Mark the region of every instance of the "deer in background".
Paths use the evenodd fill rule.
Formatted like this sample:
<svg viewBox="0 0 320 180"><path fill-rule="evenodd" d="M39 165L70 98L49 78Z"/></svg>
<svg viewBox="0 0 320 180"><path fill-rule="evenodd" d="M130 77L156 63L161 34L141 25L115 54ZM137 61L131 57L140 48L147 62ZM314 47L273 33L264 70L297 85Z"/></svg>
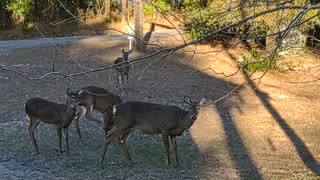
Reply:
<svg viewBox="0 0 320 180"><path fill-rule="evenodd" d="M117 73L117 87L121 86L120 87L120 89L123 95L124 91L124 87L123 89L124 81L124 76L126 76L126 82L128 85L128 74L130 69L130 65L128 61L129 54L131 54L132 50L124 51L126 50L122 49L122 57L117 58L115 61L115 69Z"/></svg>
<svg viewBox="0 0 320 180"><path fill-rule="evenodd" d="M77 116L77 105L75 101L75 97L71 94L69 88L67 91L69 102L68 100L68 104L61 104L53 102L43 99L39 97L28 99L25 105L25 113L29 116L30 120L30 125L28 128L29 136L30 136L34 152L33 154L37 154L39 152L35 137L34 136L34 131L40 122L56 125L59 143L59 152L61 155L62 151L61 147L62 129L64 134L66 143L66 148L68 155L69 153L68 130L69 125L71 124L73 119Z"/></svg>
<svg viewBox="0 0 320 180"><path fill-rule="evenodd" d="M191 102L190 98L185 97L184 101L188 104L190 109L186 111L176 106L169 106L157 104L135 101L128 102L118 105L114 106L113 111L114 117L114 126L109 133L105 139L105 143L103 153L100 160L101 165L103 168L103 162L108 146L113 140L118 139L121 141L121 146L127 158L131 165L132 161L127 147L127 140L128 136L134 129L138 129L146 134L151 135L161 134L164 145L166 152L166 164L168 167L170 163L169 148L169 137L174 151L176 165L179 166L177 150L176 136L180 136L184 131L192 126L196 120L199 112L199 108L205 104L205 98L200 99L198 102Z"/></svg>
<svg viewBox="0 0 320 180"><path fill-rule="evenodd" d="M95 86L87 86L82 88L76 92L71 92L72 95L76 97L78 103L82 110L79 116L74 120L77 133L80 139L82 139L79 126L79 121L84 115L88 119L96 122L100 124L101 124L101 121L100 121L95 118L91 116L93 109L94 109L100 112L104 115L103 124L103 128L105 132L105 135L107 135L108 131L112 128L113 124L112 119L112 109L114 105L117 105L123 102L120 96L117 95L110 92L109 91L99 87Z"/></svg>

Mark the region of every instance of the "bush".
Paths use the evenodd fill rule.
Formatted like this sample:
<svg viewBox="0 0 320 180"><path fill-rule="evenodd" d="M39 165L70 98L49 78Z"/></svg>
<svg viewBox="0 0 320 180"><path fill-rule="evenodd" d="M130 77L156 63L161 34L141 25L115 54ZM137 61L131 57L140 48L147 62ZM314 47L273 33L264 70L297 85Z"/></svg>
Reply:
<svg viewBox="0 0 320 180"><path fill-rule="evenodd" d="M19 23L25 23L32 22L33 18L32 11L33 13L33 4L32 0L18 1L20 0L12 0L8 2L6 9L10 12L12 12L12 14L14 18L15 21Z"/></svg>
<svg viewBox="0 0 320 180"><path fill-rule="evenodd" d="M171 7L169 3L165 0L152 0L148 3L145 3L144 10L144 14L153 16L155 15L157 11L164 12L164 13L171 10Z"/></svg>
<svg viewBox="0 0 320 180"><path fill-rule="evenodd" d="M244 55L243 57L239 59L237 63L239 68L247 70L253 72L255 71L262 72L266 71L275 67L275 61L273 61L268 58L263 58L261 54L256 50L255 49L251 49L248 55Z"/></svg>
<svg viewBox="0 0 320 180"><path fill-rule="evenodd" d="M206 35L211 32L214 31L245 18L269 9L275 8L277 4L267 1L249 1L237 0L233 1L215 0L185 0L183 10L186 17L192 22L190 25L191 30L190 34L192 38L196 39ZM281 29L281 25L287 25L299 14L300 10L296 9L291 9L289 10L281 10L263 15L253 19L232 29L227 30L210 38L213 40L217 39L220 40L224 38L230 38L230 35L234 34L242 38L247 34L247 38L253 39L264 31ZM310 24L312 28L314 24L319 23L320 15L318 17L307 22L298 27L306 33L310 26ZM315 9L310 11L303 17L301 21L305 20L319 13L319 9ZM305 0L297 0L286 5L305 5ZM245 28L249 27L249 29Z"/></svg>

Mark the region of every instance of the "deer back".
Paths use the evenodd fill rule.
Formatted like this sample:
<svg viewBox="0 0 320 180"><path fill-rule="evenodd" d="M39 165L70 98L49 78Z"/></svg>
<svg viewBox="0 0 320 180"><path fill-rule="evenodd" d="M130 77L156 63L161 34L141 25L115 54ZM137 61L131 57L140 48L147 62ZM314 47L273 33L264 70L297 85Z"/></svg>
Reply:
<svg viewBox="0 0 320 180"><path fill-rule="evenodd" d="M25 105L25 110L29 117L39 119L43 122L53 124L62 124L62 125L71 123L73 118L74 117L76 112L76 108L68 105L55 103L38 97L34 98L32 98L27 101Z"/></svg>
<svg viewBox="0 0 320 180"><path fill-rule="evenodd" d="M96 99L100 97L104 96L110 92L102 88L95 86L86 86L77 91L76 94L77 97L80 105L83 105L88 107L93 105L94 106L96 102ZM97 96L97 95L101 95L102 96Z"/></svg>
<svg viewBox="0 0 320 180"><path fill-rule="evenodd" d="M170 135L182 135L183 131L191 127L197 118L199 111L199 107L205 102L203 98L197 103L192 102L188 98L188 103L190 107L189 111L186 111L176 106L169 106L151 103L142 102L136 101L127 102L114 107L113 114L114 112L114 122L117 128L138 129L147 134L158 134L162 132L166 132Z"/></svg>
<svg viewBox="0 0 320 180"><path fill-rule="evenodd" d="M178 127L184 120L183 120L186 116L189 113L175 106L167 106L158 104L150 103L135 101L130 101L132 102L127 102L119 105L114 108L116 108L115 113L115 125L120 128L126 128L130 129L133 128L138 129L147 134L158 134L162 131L169 131Z"/></svg>
<svg viewBox="0 0 320 180"><path fill-rule="evenodd" d="M82 88L76 93L78 97L79 105L83 105L87 107L89 107L93 105L94 109L95 109L101 112L104 112L108 110L111 111L111 110L113 106L114 105L122 103L122 101L121 97L106 90L102 88L95 86L88 86Z"/></svg>

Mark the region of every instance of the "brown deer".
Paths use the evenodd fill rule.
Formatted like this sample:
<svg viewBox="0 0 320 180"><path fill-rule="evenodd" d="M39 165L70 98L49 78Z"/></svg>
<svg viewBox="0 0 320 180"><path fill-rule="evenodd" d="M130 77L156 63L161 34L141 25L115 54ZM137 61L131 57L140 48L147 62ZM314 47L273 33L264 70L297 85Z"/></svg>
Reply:
<svg viewBox="0 0 320 180"><path fill-rule="evenodd" d="M169 106L157 104L135 101L127 102L113 107L114 121L114 127L106 137L105 140L104 150L100 160L102 166L103 168L103 162L108 146L113 140L118 139L121 141L122 150L123 149L128 160L132 162L127 146L127 140L128 136L133 129L138 129L144 133L150 135L161 134L164 145L166 152L166 164L168 167L170 163L169 150L169 137L174 150L176 165L179 165L177 153L177 149L176 136L180 136L184 131L192 126L196 120L199 112L199 108L205 104L205 98L200 99L197 103L191 101L189 97L185 97L185 102L189 105L190 109L186 111L175 106Z"/></svg>
<svg viewBox="0 0 320 180"><path fill-rule="evenodd" d="M28 100L25 105L25 113L29 116L30 120L30 125L28 128L29 136L30 136L34 152L33 154L37 154L39 152L35 137L34 136L34 129L38 126L40 122L56 125L59 143L59 153L62 153L61 147L62 129L64 134L66 143L66 148L68 155L69 153L68 130L69 125L71 124L73 119L77 116L77 105L75 101L74 102L74 97L71 97L70 91L68 88L67 93L70 99L67 104L61 104L53 102L43 99L39 97L32 98Z"/></svg>
<svg viewBox="0 0 320 180"><path fill-rule="evenodd" d="M104 114L104 118L103 122L104 126L103 127L105 131L105 135L107 135L108 131L112 128L112 109L114 105L117 105L123 102L120 96L117 95L110 92L109 91L99 87L95 86L87 86L82 88L76 92L72 92L72 95L76 97L78 103L82 108L81 114L74 120L75 122L76 130L78 135L80 139L82 139L79 126L79 120L85 115L87 119L97 122L101 125L101 121L100 121L95 118L91 116L91 114L93 110L94 109Z"/></svg>
<svg viewBox="0 0 320 180"><path fill-rule="evenodd" d="M123 89L124 81L124 76L126 76L126 82L128 85L128 75L130 68L128 60L129 54L131 54L132 50L126 51L123 48L122 51L122 57L117 58L115 61L115 69L117 73L117 87L121 86L120 87L121 92L124 93L124 87Z"/></svg>

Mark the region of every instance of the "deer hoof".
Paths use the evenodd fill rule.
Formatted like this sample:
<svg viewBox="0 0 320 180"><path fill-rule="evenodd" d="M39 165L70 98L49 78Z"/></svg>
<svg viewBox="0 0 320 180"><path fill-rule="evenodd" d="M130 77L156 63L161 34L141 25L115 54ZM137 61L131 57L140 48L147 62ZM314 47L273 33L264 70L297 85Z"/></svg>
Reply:
<svg viewBox="0 0 320 180"><path fill-rule="evenodd" d="M104 169L104 165L102 161L100 160L99 159L99 164L101 169Z"/></svg>
<svg viewBox="0 0 320 180"><path fill-rule="evenodd" d="M32 155L35 156L33 155L38 155L40 153L38 152L34 152L30 154Z"/></svg>

